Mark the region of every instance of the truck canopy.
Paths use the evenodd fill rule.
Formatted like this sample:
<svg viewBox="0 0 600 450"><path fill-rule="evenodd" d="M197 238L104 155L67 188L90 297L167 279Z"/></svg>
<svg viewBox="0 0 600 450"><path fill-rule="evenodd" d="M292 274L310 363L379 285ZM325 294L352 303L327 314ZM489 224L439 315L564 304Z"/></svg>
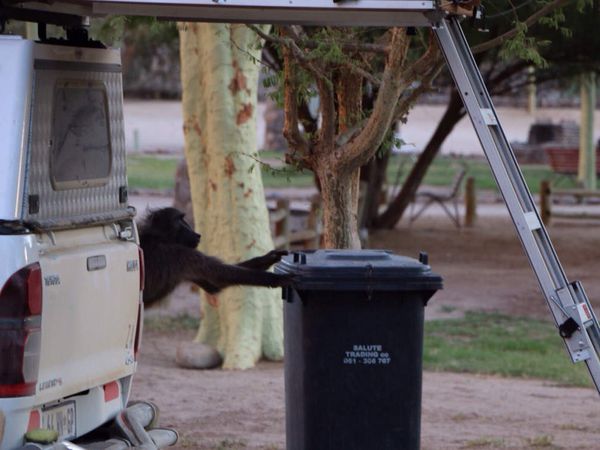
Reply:
<svg viewBox="0 0 600 450"><path fill-rule="evenodd" d="M111 15L151 16L170 20L239 23L301 24L320 25L363 26L428 26L442 10L437 1L425 0L354 0L350 1L338 0L179 0L175 1L157 0L59 0L49 4L38 2L0 0L0 16L36 22L54 23L66 20L76 22L78 18Z"/></svg>

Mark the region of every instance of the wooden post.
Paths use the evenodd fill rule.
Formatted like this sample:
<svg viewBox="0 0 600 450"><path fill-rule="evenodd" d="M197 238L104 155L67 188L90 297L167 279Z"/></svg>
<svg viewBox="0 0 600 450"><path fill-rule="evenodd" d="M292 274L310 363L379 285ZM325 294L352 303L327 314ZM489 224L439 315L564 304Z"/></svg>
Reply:
<svg viewBox="0 0 600 450"><path fill-rule="evenodd" d="M320 196L317 194L311 198L311 201L309 215L307 221L307 229L314 231L314 235L310 240L305 241L304 246L306 248L313 249L317 249L321 247L322 227L322 214L321 201Z"/></svg>
<svg viewBox="0 0 600 450"><path fill-rule="evenodd" d="M26 38L29 40L37 40L39 39L38 32L38 27L37 23L30 22L26 22Z"/></svg>
<svg viewBox="0 0 600 450"><path fill-rule="evenodd" d="M528 75L528 82L527 86L528 98L528 113L531 115L535 115L537 111L537 95L535 70L534 66L529 66L527 71Z"/></svg>
<svg viewBox="0 0 600 450"><path fill-rule="evenodd" d="M476 207L477 202L475 185L475 181L474 177L469 177L466 179L465 194L465 226L470 227L474 226L476 219Z"/></svg>
<svg viewBox="0 0 600 450"><path fill-rule="evenodd" d="M551 193L550 182L547 180L542 180L540 184L540 211L542 222L546 225L550 225L551 215L551 204L552 202L551 197Z"/></svg>
<svg viewBox="0 0 600 450"><path fill-rule="evenodd" d="M596 189L596 152L593 140L594 118L594 113L596 101L596 80L594 71L581 75L581 116L580 139L578 179L586 189Z"/></svg>
<svg viewBox="0 0 600 450"><path fill-rule="evenodd" d="M276 206L276 212L273 216L274 226L274 246L277 248L281 248L289 250L290 246L290 228L289 224L290 208L290 201L286 198L277 199Z"/></svg>

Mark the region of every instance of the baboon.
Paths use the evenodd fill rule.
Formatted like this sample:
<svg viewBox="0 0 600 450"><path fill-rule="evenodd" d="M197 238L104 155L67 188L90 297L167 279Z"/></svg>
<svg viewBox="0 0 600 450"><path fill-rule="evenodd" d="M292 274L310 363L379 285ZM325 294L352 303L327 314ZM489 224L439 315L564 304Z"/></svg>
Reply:
<svg viewBox="0 0 600 450"><path fill-rule="evenodd" d="M201 235L195 232L184 219L184 213L175 208L169 207L151 211L139 226L140 244L144 254L145 276L143 299L146 306L165 298L181 281L191 281L213 296L226 287L236 285L279 287L291 285L292 279L291 275L277 274L265 271L287 253L287 251L274 250L264 255L233 265L224 263L217 258L206 255L196 249L200 241Z"/></svg>

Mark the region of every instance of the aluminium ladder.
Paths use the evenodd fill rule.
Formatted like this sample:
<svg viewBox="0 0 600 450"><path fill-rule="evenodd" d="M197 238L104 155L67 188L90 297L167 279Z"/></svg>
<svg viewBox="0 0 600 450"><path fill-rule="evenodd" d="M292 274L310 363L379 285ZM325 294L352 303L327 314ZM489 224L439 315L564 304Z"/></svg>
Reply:
<svg viewBox="0 0 600 450"><path fill-rule="evenodd" d="M513 152L502 128L490 97L461 28L457 17L451 16L432 23L438 42L474 127L515 226L523 247L537 278L560 333L573 362L585 361L596 388L600 394L600 326L580 282L569 282L560 263L520 170Z"/></svg>

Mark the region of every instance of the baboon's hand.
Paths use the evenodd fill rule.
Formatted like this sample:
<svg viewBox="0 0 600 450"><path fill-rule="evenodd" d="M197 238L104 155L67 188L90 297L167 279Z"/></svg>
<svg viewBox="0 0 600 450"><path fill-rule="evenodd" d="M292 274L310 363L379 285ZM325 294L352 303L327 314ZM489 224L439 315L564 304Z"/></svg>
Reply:
<svg viewBox="0 0 600 450"><path fill-rule="evenodd" d="M271 267L274 264L280 261L282 257L288 254L287 250L272 250L266 254L258 257L256 257L238 264L240 266L255 270L265 271Z"/></svg>
<svg viewBox="0 0 600 450"><path fill-rule="evenodd" d="M265 264L268 264L269 267L274 264L280 261L282 257L288 255L288 251L286 250L273 250L263 256L264 259L265 257Z"/></svg>

